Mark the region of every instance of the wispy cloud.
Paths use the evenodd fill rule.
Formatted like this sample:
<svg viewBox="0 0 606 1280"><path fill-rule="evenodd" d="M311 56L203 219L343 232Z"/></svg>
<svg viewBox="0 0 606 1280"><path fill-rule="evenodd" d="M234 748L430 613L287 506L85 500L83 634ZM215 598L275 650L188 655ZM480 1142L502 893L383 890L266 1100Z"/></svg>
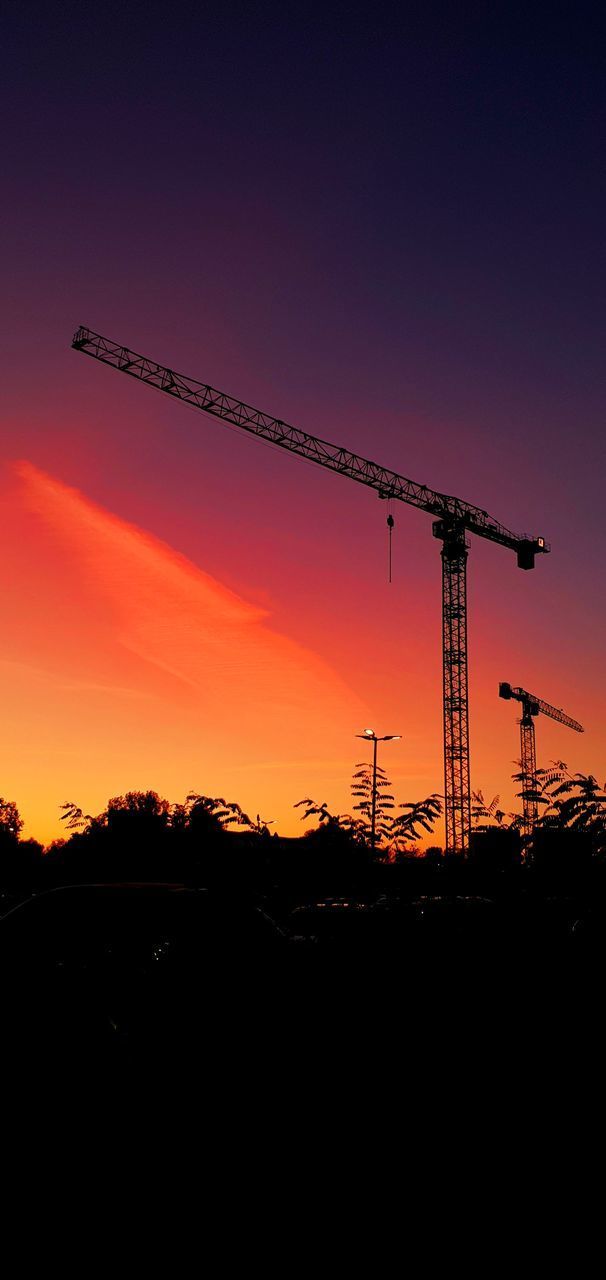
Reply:
<svg viewBox="0 0 606 1280"><path fill-rule="evenodd" d="M273 628L269 613L248 602L162 540L122 519L25 461L15 465L16 486L11 497L11 530L19 529L19 564L3 588L13 627L12 642L6 640L0 672L6 705L12 705L23 761L32 756L28 746L38 735L47 743L48 790L56 773L56 795L78 793L90 810L97 801L88 799L90 780L103 798L134 783L164 787L170 796L194 787L234 788L243 804L276 809L276 818L331 771L350 775L344 757L357 727L368 717L363 702L324 658ZM65 777L65 760L73 761L75 746L82 756L78 777Z"/></svg>

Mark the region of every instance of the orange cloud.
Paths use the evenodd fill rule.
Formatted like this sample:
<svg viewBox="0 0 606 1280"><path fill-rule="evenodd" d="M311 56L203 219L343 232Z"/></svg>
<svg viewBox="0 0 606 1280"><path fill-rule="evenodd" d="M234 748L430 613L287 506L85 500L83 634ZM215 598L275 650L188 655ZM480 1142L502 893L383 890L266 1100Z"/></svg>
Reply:
<svg viewBox="0 0 606 1280"><path fill-rule="evenodd" d="M4 704L15 728L11 743L3 749L4 789L13 793L33 833L44 839L58 832L57 805L69 797L91 811L103 806L110 793L151 785L176 800L192 789L230 794L245 806L275 819L283 831L299 829L292 805L302 795L324 790L331 777L348 786L353 733L366 717L366 707L326 662L295 641L273 630L268 614L244 600L165 543L99 507L84 496L26 462L17 463L4 496L4 528L10 530L12 554L4 552L0 581L8 621L0 666Z"/></svg>

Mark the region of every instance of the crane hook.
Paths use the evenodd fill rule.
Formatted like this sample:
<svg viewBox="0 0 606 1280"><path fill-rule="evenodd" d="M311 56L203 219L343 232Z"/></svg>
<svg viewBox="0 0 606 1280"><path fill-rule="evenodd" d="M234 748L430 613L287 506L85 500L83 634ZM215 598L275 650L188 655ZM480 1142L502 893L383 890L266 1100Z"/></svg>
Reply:
<svg viewBox="0 0 606 1280"><path fill-rule="evenodd" d="M392 578L392 533L395 522L393 515L391 514L390 503L388 499L388 508L387 523L389 534L389 581L391 584Z"/></svg>

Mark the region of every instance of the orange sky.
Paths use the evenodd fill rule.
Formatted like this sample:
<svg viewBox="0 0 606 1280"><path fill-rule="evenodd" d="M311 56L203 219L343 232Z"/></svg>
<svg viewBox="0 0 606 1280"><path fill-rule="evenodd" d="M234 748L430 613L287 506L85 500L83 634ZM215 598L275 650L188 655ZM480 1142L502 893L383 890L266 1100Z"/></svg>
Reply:
<svg viewBox="0 0 606 1280"><path fill-rule="evenodd" d="M320 471L304 468L308 502L298 497L298 463L261 451L268 477L255 476L259 507L250 514L238 503L239 520L212 507L211 491L191 527L181 521L174 493L150 495L150 521L157 530L174 529L190 557L99 504L104 469L89 472L78 460L80 490L26 461L6 464L2 472L2 551L0 574L4 613L0 674L5 731L0 748L1 793L17 802L28 833L45 842L62 833L58 806L67 799L96 814L114 794L151 787L175 802L192 790L231 798L287 835L303 832L295 802L308 794L339 812L351 811L350 783L353 767L369 750L353 737L369 723L380 733L402 733L402 741L380 749L398 801L416 800L442 788L442 759L439 548L424 517L405 508L397 512L394 585L386 582L384 508L356 486L342 486ZM545 644L546 618L560 609L561 590L549 556L534 574L520 574L511 556L475 541L470 562L470 705L473 784L513 808L512 763L518 755L517 710L497 700L498 680L517 682L577 715L589 728L583 739L542 718L537 728L539 762L562 757L575 768L600 772L602 717L588 676L572 660L579 639L573 626ZM265 522L268 503L293 509L277 539ZM141 511L141 494L120 492L111 500L122 512ZM212 435L207 448L216 450L222 437ZM584 650L591 656L593 641L586 632ZM69 471L69 453L65 451L60 468ZM444 840L441 825L432 839Z"/></svg>
<svg viewBox="0 0 606 1280"><path fill-rule="evenodd" d="M174 801L191 789L228 796L267 819L279 820L280 830L298 830L299 817L291 808L304 794L319 795L339 771L348 779L353 731L369 719L364 703L319 656L273 629L267 612L246 601L161 541L103 510L84 496L24 461L14 466L3 497L3 526L11 530L12 553L3 562L3 596L9 619L2 660L3 709L8 731L1 758L5 794L17 797L29 832L46 841L60 832L58 804L65 799L76 800L86 811L99 812L109 796L130 789L153 787Z"/></svg>

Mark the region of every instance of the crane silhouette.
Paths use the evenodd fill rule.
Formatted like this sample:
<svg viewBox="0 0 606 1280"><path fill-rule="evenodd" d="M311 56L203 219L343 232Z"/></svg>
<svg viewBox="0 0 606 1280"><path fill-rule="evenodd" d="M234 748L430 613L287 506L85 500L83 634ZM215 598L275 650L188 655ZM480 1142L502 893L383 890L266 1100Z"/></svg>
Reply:
<svg viewBox="0 0 606 1280"><path fill-rule="evenodd" d="M500 682L499 687L499 696L507 700L514 699L522 704L522 714L520 722L523 817L524 835L531 839L538 816L538 804L536 794L536 747L534 717L542 714L580 733L584 732L583 727L564 712L523 689L518 687L512 687L508 682Z"/></svg>
<svg viewBox="0 0 606 1280"><path fill-rule="evenodd" d="M446 845L448 853L466 853L471 823L470 806L467 611L466 575L469 532L516 552L518 566L525 571L534 568L535 556L551 550L543 538L514 534L485 511L454 496L440 493L338 446L311 435L214 387L177 372L81 325L73 337L72 347L169 395L239 427L297 455L376 490L382 499L402 501L434 515L433 534L442 544L442 614L444 754Z"/></svg>

